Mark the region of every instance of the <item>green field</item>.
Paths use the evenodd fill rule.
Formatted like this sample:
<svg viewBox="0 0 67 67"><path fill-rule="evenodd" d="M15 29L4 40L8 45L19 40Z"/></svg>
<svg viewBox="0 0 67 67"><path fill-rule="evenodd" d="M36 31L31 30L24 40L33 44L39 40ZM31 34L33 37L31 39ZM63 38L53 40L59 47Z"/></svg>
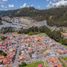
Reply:
<svg viewBox="0 0 67 67"><path fill-rule="evenodd" d="M42 36L46 36L48 35L44 33L40 33L37 35Z"/></svg>
<svg viewBox="0 0 67 67"><path fill-rule="evenodd" d="M59 58L60 62L62 63L63 67L67 67L67 63L65 61L67 58ZM64 59L65 59L65 60L64 61Z"/></svg>
<svg viewBox="0 0 67 67"><path fill-rule="evenodd" d="M37 61L39 62L34 62L30 64L29 64L25 67L38 67L38 64L42 64L44 67L44 63L41 61Z"/></svg>
<svg viewBox="0 0 67 67"><path fill-rule="evenodd" d="M62 58L66 61L67 61L67 57Z"/></svg>
<svg viewBox="0 0 67 67"><path fill-rule="evenodd" d="M22 66L22 63L21 66L18 67L38 67L39 64L42 64L43 66L44 67L44 62L40 61L36 61L38 62L34 62L30 64L25 65L27 66Z"/></svg>

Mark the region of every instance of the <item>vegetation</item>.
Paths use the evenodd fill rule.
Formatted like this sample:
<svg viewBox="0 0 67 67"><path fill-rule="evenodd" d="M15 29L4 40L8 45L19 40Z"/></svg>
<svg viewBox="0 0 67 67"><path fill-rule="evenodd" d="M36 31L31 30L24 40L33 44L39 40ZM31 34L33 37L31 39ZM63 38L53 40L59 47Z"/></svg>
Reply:
<svg viewBox="0 0 67 67"><path fill-rule="evenodd" d="M67 61L67 57L62 58L66 61Z"/></svg>
<svg viewBox="0 0 67 67"><path fill-rule="evenodd" d="M62 63L63 67L67 67L67 65L62 58L59 58L60 62Z"/></svg>
<svg viewBox="0 0 67 67"><path fill-rule="evenodd" d="M2 20L0 16L0 25L2 25Z"/></svg>
<svg viewBox="0 0 67 67"><path fill-rule="evenodd" d="M0 40L4 40L8 37L3 36L0 36Z"/></svg>
<svg viewBox="0 0 67 67"><path fill-rule="evenodd" d="M41 33L46 33L48 36L56 41L61 43L67 45L67 39L63 39L61 36L61 31L59 30L55 31L57 30L52 31L48 28L46 26L43 26L39 27L31 27L28 29L24 29L22 28L18 31L17 32L22 34L23 33L31 35ZM2 28L1 32L4 33L10 32L14 32L16 30L14 28L10 27L5 27L7 28ZM4 39L3 37L2 39Z"/></svg>
<svg viewBox="0 0 67 67"><path fill-rule="evenodd" d="M36 61L38 62L34 62L30 64L23 63L18 67L38 67L38 64L42 64L43 66L44 67L44 62L40 61Z"/></svg>
<svg viewBox="0 0 67 67"><path fill-rule="evenodd" d="M13 32L16 30L12 27L4 27L2 28L1 28L0 32L2 33Z"/></svg>
<svg viewBox="0 0 67 67"><path fill-rule="evenodd" d="M24 62L23 62L18 66L20 67L24 67L28 65Z"/></svg>
<svg viewBox="0 0 67 67"><path fill-rule="evenodd" d="M7 54L1 50L0 51L0 55L7 56Z"/></svg>
<svg viewBox="0 0 67 67"><path fill-rule="evenodd" d="M39 10L32 7L27 8L27 7L15 10L4 11L0 11L0 15L3 16L15 17L19 17L23 16L26 17L30 17L38 21L47 20L48 21L48 25L53 26L63 26L67 27L67 6L63 6L65 7L54 8L43 10Z"/></svg>
<svg viewBox="0 0 67 67"><path fill-rule="evenodd" d="M22 30L22 29L17 33L23 33L31 35L39 33L45 33L51 38L58 42L63 43L61 44L67 45L67 39L63 39L63 37L61 35L61 31L59 30L55 31L57 30L52 31L45 26L42 26L38 28L36 27L32 27L28 29L23 30L25 29Z"/></svg>
<svg viewBox="0 0 67 67"><path fill-rule="evenodd" d="M61 39L59 42L65 45L67 45L67 39Z"/></svg>
<svg viewBox="0 0 67 67"><path fill-rule="evenodd" d="M49 62L45 61L44 62L45 67L48 67L48 63Z"/></svg>

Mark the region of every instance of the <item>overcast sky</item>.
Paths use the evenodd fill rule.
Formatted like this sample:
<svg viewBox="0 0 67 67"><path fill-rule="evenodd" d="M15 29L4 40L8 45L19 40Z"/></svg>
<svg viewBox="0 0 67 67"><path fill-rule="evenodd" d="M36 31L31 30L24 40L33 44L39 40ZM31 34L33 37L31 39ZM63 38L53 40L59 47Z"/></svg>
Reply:
<svg viewBox="0 0 67 67"><path fill-rule="evenodd" d="M0 0L0 10L3 10L14 9L26 7L30 7L30 6L40 9L45 9L53 6L66 5L67 5L67 0Z"/></svg>

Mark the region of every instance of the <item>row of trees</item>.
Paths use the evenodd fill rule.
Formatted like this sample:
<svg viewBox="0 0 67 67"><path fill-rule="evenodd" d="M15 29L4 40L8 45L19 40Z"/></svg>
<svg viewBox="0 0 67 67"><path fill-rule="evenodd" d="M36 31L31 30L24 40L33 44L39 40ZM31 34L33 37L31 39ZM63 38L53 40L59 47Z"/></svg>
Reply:
<svg viewBox="0 0 67 67"><path fill-rule="evenodd" d="M0 55L7 56L7 54L1 50L0 51Z"/></svg>
<svg viewBox="0 0 67 67"><path fill-rule="evenodd" d="M40 27L32 27L28 29L25 29L21 28L18 33L23 33L32 35L33 34L42 33L46 33L48 36L56 41L61 43L67 45L67 40L65 38L65 41L61 35L61 30L57 30L56 32L56 30L52 31L48 28L46 26L42 26Z"/></svg>
<svg viewBox="0 0 67 67"><path fill-rule="evenodd" d="M0 16L0 25L2 25L2 20Z"/></svg>
<svg viewBox="0 0 67 67"><path fill-rule="evenodd" d="M1 27L0 33L5 33L10 32L14 32L16 30L12 27L3 27L2 29Z"/></svg>
<svg viewBox="0 0 67 67"><path fill-rule="evenodd" d="M39 27L31 27L27 29L25 29L21 28L20 30L16 31L21 34L23 33L32 35L33 34L41 33L45 33L51 38L58 42L61 42L63 44L67 44L67 40L64 40L61 35L61 31L59 30L55 31L57 30L52 31L48 28L46 26L43 26ZM14 28L10 27L5 27L7 28L2 28L1 31L3 33L11 32L15 32L16 30Z"/></svg>

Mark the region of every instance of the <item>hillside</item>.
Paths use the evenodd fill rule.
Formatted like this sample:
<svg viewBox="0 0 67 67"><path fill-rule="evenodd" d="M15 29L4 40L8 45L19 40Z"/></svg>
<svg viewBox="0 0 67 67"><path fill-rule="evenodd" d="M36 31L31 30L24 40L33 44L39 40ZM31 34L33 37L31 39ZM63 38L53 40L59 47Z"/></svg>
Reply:
<svg viewBox="0 0 67 67"><path fill-rule="evenodd" d="M15 10L4 11L0 11L0 16L6 16L15 17L19 17L23 16L26 17L30 17L38 21L47 20L49 25L52 26L63 26L67 27L67 6L63 6L65 7L54 8L43 10L39 10L32 7L19 9Z"/></svg>

